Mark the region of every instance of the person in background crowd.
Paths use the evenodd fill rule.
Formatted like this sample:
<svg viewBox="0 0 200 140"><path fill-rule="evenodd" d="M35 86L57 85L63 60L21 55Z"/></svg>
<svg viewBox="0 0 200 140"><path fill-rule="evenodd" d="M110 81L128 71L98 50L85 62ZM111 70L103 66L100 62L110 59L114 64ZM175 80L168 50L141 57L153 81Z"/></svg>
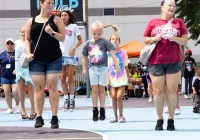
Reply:
<svg viewBox="0 0 200 140"><path fill-rule="evenodd" d="M185 92L184 97L187 98L191 98L192 90L192 83L195 72L196 69L197 71L197 68L196 64L195 59L191 57L192 55L192 51L190 50L186 50L185 53L186 58L185 59L183 63L184 65L184 70L185 86ZM189 85L189 89L188 87Z"/></svg>
<svg viewBox="0 0 200 140"><path fill-rule="evenodd" d="M21 111L20 109L19 102L18 87L16 83L15 60L15 52L14 45L15 47L14 40L10 38L6 40L6 50L1 53L0 55L1 73L1 80L3 88L5 94L5 98L8 108L6 112L4 113L8 114L12 114L13 112L18 113L22 112ZM12 95L13 94L15 101L16 106L14 111L13 109L12 104ZM11 95L11 90L12 92L12 94Z"/></svg>
<svg viewBox="0 0 200 140"><path fill-rule="evenodd" d="M24 26L20 28L21 39L15 41L15 62L16 78L16 82L18 85L19 90L19 94L21 106L21 115L22 119L27 119L29 118L31 120L35 119L36 115L35 111L34 98L34 84L31 77L29 73L29 68L24 68L20 65L18 61L22 53L26 53L25 46L25 26ZM31 110L30 116L28 117L25 107L25 101L26 85L28 88L28 94L30 98Z"/></svg>
<svg viewBox="0 0 200 140"><path fill-rule="evenodd" d="M73 14L72 11L68 10L69 11L61 11L61 20L62 18L64 25L65 23L65 40L64 42L60 42L60 46L62 53L62 65L61 84L64 95L65 102L64 100L63 110L66 111L68 110L73 112L75 103L74 94L74 90L75 84L73 76L75 66L77 66L77 62L75 54L76 49L82 44L82 40L78 26L75 24L77 23L76 19ZM68 76L69 90L70 96L68 96L68 86L66 83L66 68L68 72ZM76 42L77 39L77 44Z"/></svg>

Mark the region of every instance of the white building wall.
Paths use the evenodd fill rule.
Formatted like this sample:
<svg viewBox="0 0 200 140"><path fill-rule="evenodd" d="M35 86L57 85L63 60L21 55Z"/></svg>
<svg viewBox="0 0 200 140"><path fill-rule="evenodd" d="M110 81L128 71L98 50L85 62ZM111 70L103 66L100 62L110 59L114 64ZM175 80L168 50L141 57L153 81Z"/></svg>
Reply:
<svg viewBox="0 0 200 140"><path fill-rule="evenodd" d="M26 15L30 15L30 0L0 0L0 35L0 52L4 50L5 48L5 40L10 37L14 39L18 39L20 38L19 33L19 28L23 25L25 25L29 17ZM89 25L93 22L97 20L101 21L103 24L112 23L110 24L115 24L119 27L121 31L119 33L120 36L122 41L121 40L121 45L122 45L134 39L135 40L139 40L137 41L143 42L143 33L148 22L151 18L160 16L160 13L151 15L126 15L104 16L100 14L102 13L97 13L101 15L99 16L89 16ZM93 9L112 8L130 8L153 7L159 7L160 5L161 0L89 0L89 6L88 4L89 9ZM23 13L23 17L11 18L5 18L7 17L2 18L5 13L3 12L8 10L27 10L26 13ZM83 39L83 43L77 51L76 54L79 58L81 55L82 48L85 43L85 29L80 27L80 31ZM198 47L194 47L195 41L189 41L189 46L192 50L194 55L200 54L199 48ZM104 30L104 32L103 37L108 38L113 34L113 30L112 28L108 28Z"/></svg>

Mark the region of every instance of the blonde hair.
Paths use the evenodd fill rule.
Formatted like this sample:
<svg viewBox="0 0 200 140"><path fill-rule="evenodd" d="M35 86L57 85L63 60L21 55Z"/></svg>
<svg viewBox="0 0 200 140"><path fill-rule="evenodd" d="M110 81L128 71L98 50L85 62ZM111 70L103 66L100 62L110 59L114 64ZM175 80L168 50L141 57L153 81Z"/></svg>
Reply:
<svg viewBox="0 0 200 140"><path fill-rule="evenodd" d="M118 38L119 40L119 44L121 41L120 36L116 34L113 34L110 38L110 42L113 36L114 36Z"/></svg>
<svg viewBox="0 0 200 140"><path fill-rule="evenodd" d="M112 27L114 30L114 32L118 32L119 30L119 29L116 25L110 24L103 25L100 21L96 21L91 24L91 29L90 27L91 31L94 29L101 29L103 32L103 28Z"/></svg>
<svg viewBox="0 0 200 140"><path fill-rule="evenodd" d="M24 29L25 27L25 26L24 24L21 28L20 26L20 33L23 27Z"/></svg>

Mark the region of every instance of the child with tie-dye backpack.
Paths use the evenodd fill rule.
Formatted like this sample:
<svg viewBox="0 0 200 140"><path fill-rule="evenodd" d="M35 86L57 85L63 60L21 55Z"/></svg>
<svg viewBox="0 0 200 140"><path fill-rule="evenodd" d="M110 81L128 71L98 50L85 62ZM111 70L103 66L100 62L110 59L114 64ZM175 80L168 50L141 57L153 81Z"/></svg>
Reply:
<svg viewBox="0 0 200 140"><path fill-rule="evenodd" d="M88 40L83 48L82 55L83 55L82 60L82 72L86 77L87 69L86 71L86 66L87 58L89 58L89 73L90 83L92 87L92 94L93 114L93 121L104 120L105 120L106 116L105 115L105 90L107 75L108 75L107 52L109 52L116 66L116 70L118 74L120 70L119 68L119 64L116 57L115 58L114 50L115 48L112 43L108 40L101 37L103 33L103 28L107 27L109 26L104 26L101 22L97 21L95 21L91 26L91 33L93 38L90 40ZM99 112L97 107L98 101L98 97L100 101L100 117L98 116Z"/></svg>
<svg viewBox="0 0 200 140"><path fill-rule="evenodd" d="M114 118L113 116L110 120L110 123L115 123L119 121L119 123L123 123L126 122L125 118L123 115L123 103L122 99L123 97L123 93L125 89L125 86L129 85L130 80L129 76L128 65L128 57L126 51L120 48L119 47L120 42L120 38L118 35L114 34L115 35L112 35L110 39L111 43L115 46L115 55L118 61L120 68L120 73L116 73L115 68L115 66L112 59L111 58L110 54L108 54L108 72L107 85L110 85L110 88L112 96L112 103L114 114ZM118 119L117 110L117 106L119 110L119 117Z"/></svg>

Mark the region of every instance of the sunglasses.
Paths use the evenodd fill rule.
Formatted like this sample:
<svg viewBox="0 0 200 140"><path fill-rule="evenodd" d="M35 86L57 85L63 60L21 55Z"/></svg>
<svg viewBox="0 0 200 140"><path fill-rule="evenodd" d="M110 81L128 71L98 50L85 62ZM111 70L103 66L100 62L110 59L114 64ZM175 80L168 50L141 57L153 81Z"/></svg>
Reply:
<svg viewBox="0 0 200 140"><path fill-rule="evenodd" d="M12 42L8 42L5 44L10 45L14 45L14 43Z"/></svg>

